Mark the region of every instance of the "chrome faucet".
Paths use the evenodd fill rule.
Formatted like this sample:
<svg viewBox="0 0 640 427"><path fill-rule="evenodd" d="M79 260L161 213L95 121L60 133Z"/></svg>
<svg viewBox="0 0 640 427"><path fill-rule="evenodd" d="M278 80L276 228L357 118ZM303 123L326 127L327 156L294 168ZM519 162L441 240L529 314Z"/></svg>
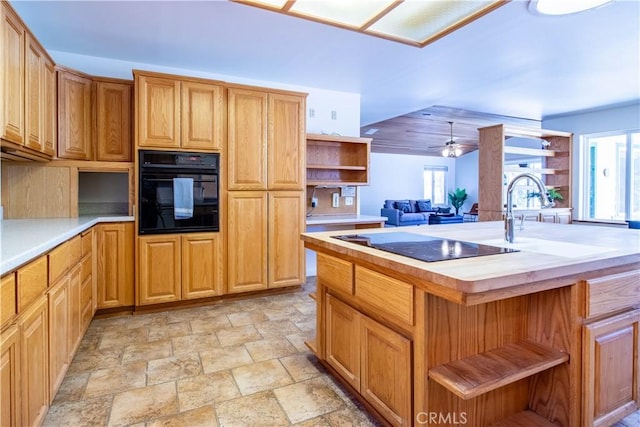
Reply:
<svg viewBox="0 0 640 427"><path fill-rule="evenodd" d="M544 184L540 178L530 173L524 173L515 177L508 186L507 193L505 223L505 241L509 243L514 243L514 221L512 209L513 209L512 200L512 193L517 182L523 179L531 179L537 185L542 208L550 208L554 206L553 200L546 189Z"/></svg>

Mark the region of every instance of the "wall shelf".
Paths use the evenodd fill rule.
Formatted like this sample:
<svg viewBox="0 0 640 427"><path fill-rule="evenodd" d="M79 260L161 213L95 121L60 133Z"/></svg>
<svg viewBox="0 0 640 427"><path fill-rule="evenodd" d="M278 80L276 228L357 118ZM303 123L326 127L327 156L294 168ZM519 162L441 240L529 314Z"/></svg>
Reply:
<svg viewBox="0 0 640 427"><path fill-rule="evenodd" d="M307 186L330 185L344 186L349 185L369 185L370 138L350 137L316 134L307 134Z"/></svg>
<svg viewBox="0 0 640 427"><path fill-rule="evenodd" d="M429 377L462 399L470 399L564 363L570 359L568 354L553 348L527 340L509 344L492 350L467 357L434 367L428 373Z"/></svg>

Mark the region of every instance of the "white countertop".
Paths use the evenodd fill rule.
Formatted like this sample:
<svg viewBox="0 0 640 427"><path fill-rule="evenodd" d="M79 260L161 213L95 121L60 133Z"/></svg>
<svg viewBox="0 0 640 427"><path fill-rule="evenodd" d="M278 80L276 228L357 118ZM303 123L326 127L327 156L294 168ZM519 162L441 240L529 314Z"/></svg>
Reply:
<svg viewBox="0 0 640 427"><path fill-rule="evenodd" d="M7 273L54 248L54 247L100 222L115 222L134 221L134 216L83 216L75 218L20 219L7 219L0 221L0 275Z"/></svg>
<svg viewBox="0 0 640 427"><path fill-rule="evenodd" d="M363 223L382 222L387 221L387 217L380 216L358 215L324 215L322 216L311 216L306 218L306 225L322 225L345 224L356 224Z"/></svg>

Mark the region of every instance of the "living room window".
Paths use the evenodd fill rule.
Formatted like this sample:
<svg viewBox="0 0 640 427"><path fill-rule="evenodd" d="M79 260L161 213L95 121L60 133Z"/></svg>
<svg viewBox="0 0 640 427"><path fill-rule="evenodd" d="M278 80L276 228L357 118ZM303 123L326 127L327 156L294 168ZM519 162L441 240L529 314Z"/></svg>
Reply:
<svg viewBox="0 0 640 427"><path fill-rule="evenodd" d="M423 174L424 182L424 198L432 200L432 204L447 204L447 193L446 178L448 170L448 166L425 166Z"/></svg>
<svg viewBox="0 0 640 427"><path fill-rule="evenodd" d="M582 139L581 144L584 158L583 209L585 219L608 221L622 221L628 219L640 220L640 130L602 134L585 135Z"/></svg>

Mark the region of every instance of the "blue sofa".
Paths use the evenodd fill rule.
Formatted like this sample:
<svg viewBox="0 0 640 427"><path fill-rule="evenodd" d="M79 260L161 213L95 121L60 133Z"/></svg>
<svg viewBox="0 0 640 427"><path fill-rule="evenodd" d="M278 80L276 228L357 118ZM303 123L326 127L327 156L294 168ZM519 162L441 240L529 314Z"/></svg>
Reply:
<svg viewBox="0 0 640 427"><path fill-rule="evenodd" d="M431 201L427 199L414 200L406 199L400 200L385 200L383 208L380 215L387 217L386 225L402 226L428 224L428 220L429 216L437 212L442 213L449 213L449 208L436 207L431 205Z"/></svg>

